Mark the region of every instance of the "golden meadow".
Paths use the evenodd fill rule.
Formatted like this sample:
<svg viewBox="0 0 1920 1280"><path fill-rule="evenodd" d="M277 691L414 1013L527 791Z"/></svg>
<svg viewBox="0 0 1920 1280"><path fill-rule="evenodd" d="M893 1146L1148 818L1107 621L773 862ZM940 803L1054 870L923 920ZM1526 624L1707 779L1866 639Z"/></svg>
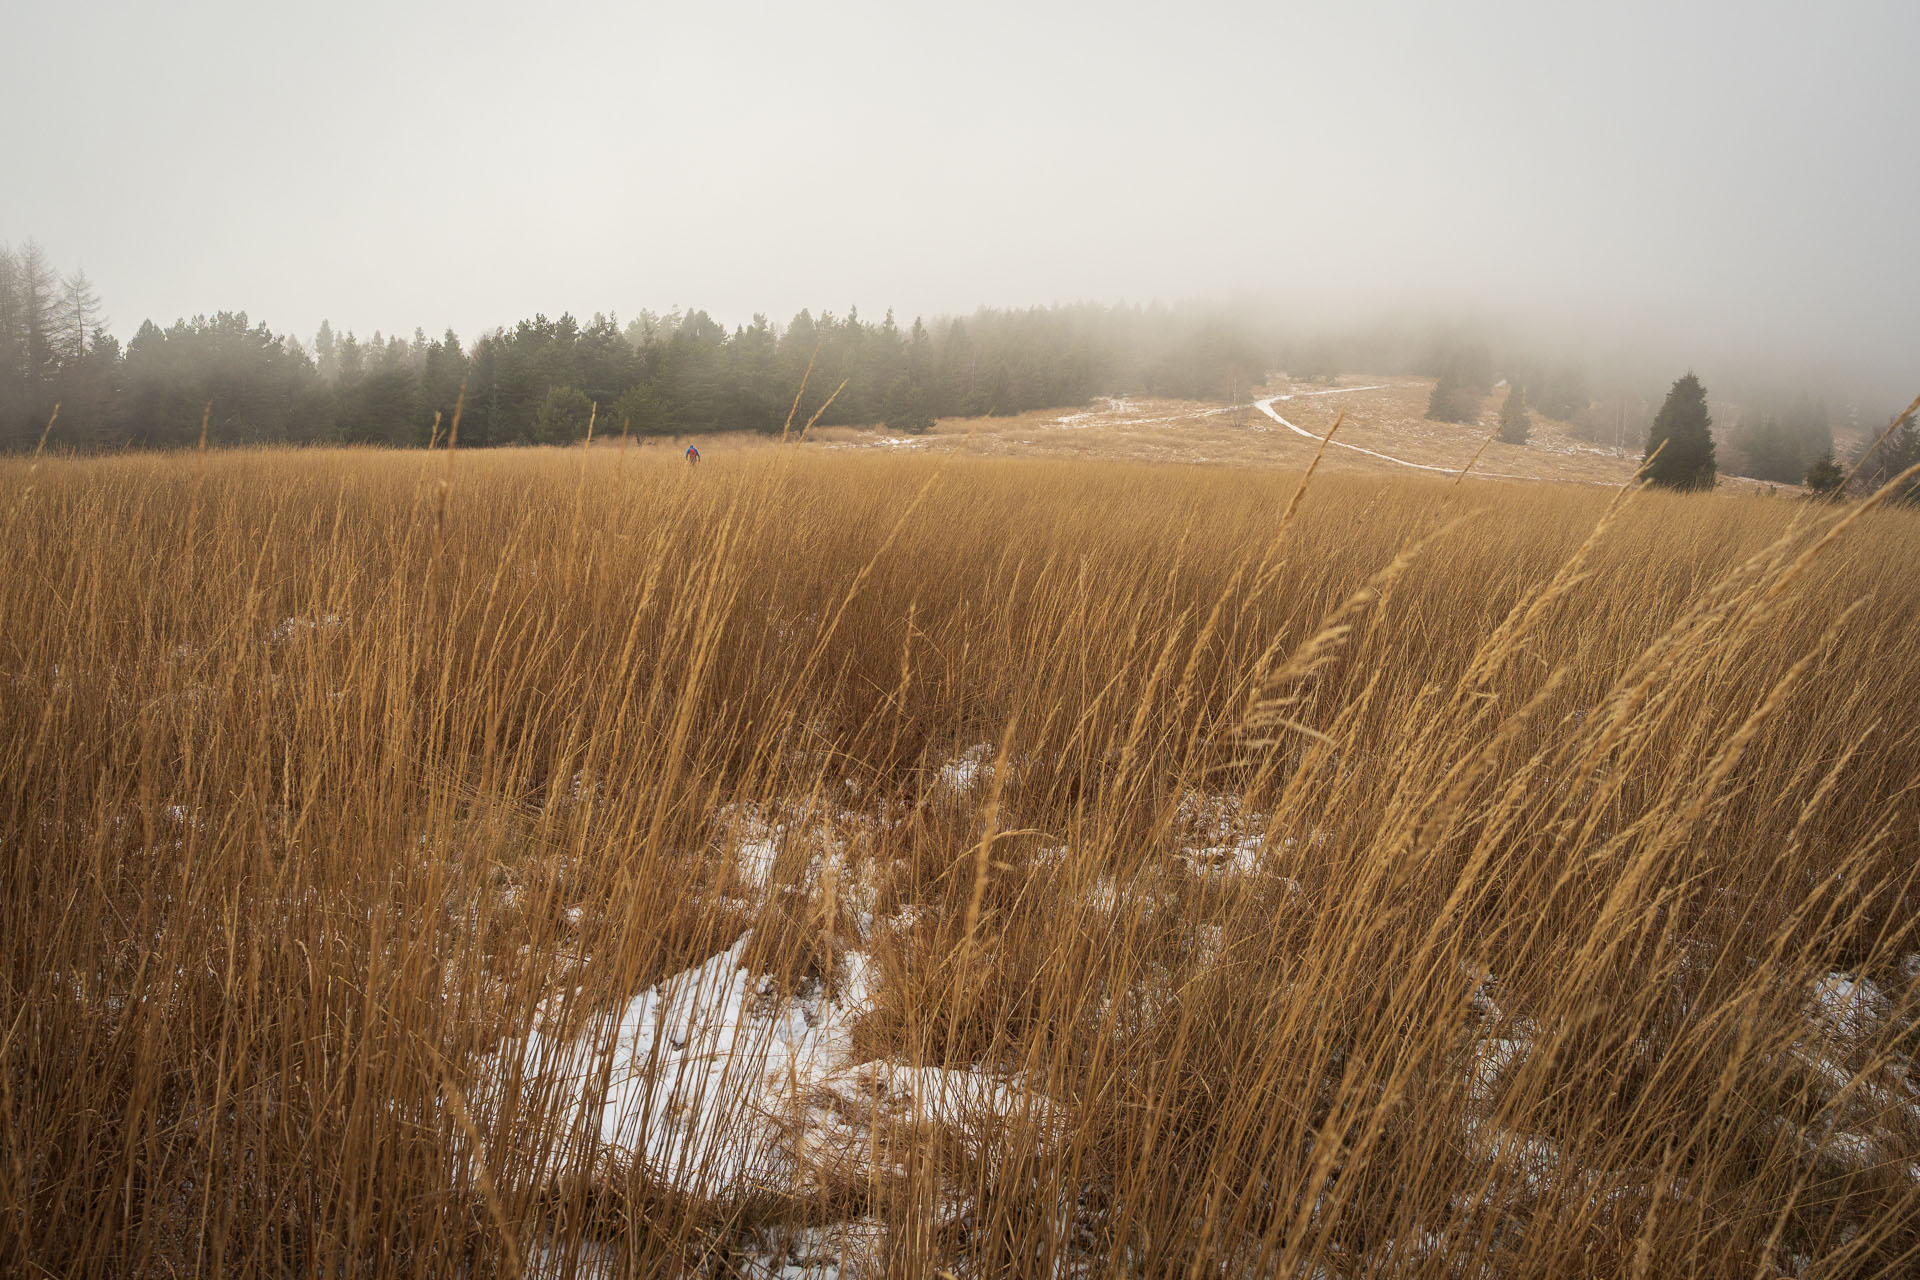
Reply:
<svg viewBox="0 0 1920 1280"><path fill-rule="evenodd" d="M686 465L651 451L238 452L0 462L0 1267L19 1275L1892 1276L1920 1270L1920 1083L1908 1075L1920 1010L1914 879L1920 843L1920 516L1792 501L1483 483L1076 463L881 458L762 446ZM739 974L731 1057L716 1068L668 1027L639 1062L602 1053L642 992L688 1007L684 974ZM779 1019L838 1038L751 1085L753 1036ZM619 1071L661 1104L639 1141L587 1113ZM682 1097L675 1073L719 1084Z"/></svg>

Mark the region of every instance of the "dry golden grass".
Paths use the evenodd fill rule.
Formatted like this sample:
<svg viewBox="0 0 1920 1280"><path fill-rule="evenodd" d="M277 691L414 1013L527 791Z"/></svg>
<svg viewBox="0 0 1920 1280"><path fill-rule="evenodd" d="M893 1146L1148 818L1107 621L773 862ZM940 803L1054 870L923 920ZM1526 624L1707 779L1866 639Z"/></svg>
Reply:
<svg viewBox="0 0 1920 1280"><path fill-rule="evenodd" d="M1920 684L1913 675L1920 518L1794 503L1320 474L1293 511L1297 473L744 450L690 469L657 449L459 455L275 451L0 464L0 1162L0 1268L22 1275L757 1275L1386 1275L1905 1276L1920 1263L1920 1101L1915 1082ZM725 977L732 955L755 1010L853 1019L826 1072L766 1086L751 1043L721 1064L722 1125L645 1156L577 1118L578 1099L623 1083L594 1048L635 995L690 969ZM634 1077L664 1097L691 1061L666 1031ZM766 1133L777 1156L741 1172L731 1133ZM660 1125L687 1125L705 1103L675 1095Z"/></svg>
<svg viewBox="0 0 1920 1280"><path fill-rule="evenodd" d="M1604 447L1576 438L1570 424L1533 414L1533 439L1524 447L1493 441L1503 389L1486 398L1478 424L1432 422L1424 417L1433 379L1355 374L1329 385L1278 379L1252 395L1281 397L1274 406L1281 416L1315 437L1323 436L1342 413L1345 419L1322 465L1327 471L1407 476L1426 468L1455 473L1469 466L1480 477L1615 486L1631 482L1641 463L1640 449ZM1082 409L1034 411L1006 418L942 419L926 435L912 436L870 428L816 429L811 438L829 449L856 448L900 452L1264 467L1304 468L1318 445L1273 421L1253 406L1139 397L1101 398ZM1773 487L1740 477L1722 476L1723 488L1760 493Z"/></svg>

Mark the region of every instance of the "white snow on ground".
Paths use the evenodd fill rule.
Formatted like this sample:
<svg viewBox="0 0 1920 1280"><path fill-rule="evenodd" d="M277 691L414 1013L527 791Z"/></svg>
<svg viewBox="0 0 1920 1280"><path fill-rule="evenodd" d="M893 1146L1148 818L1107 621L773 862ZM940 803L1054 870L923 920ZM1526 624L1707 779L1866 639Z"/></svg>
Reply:
<svg viewBox="0 0 1920 1280"><path fill-rule="evenodd" d="M1531 1051L1531 1041L1524 1036L1486 1038L1476 1041L1472 1051L1470 1070L1470 1098L1478 1105L1489 1106L1493 1103L1499 1083L1506 1072Z"/></svg>
<svg viewBox="0 0 1920 1280"><path fill-rule="evenodd" d="M1054 418L1048 426L1070 429L1082 429L1098 426L1118 426L1133 427L1169 423L1216 416L1248 408L1251 404L1228 404L1197 411L1150 417L1133 417L1131 403L1125 397L1101 397L1108 404L1106 409L1088 409Z"/></svg>
<svg viewBox="0 0 1920 1280"><path fill-rule="evenodd" d="M984 783L990 783L994 775L995 748L989 743L978 743L968 748L957 756L941 765L936 775L937 785L951 793L964 795Z"/></svg>
<svg viewBox="0 0 1920 1280"><path fill-rule="evenodd" d="M1018 1082L975 1068L916 1067L887 1061L851 1062L851 1028L871 1004L871 972L864 952L847 952L837 993L814 981L785 996L771 977L753 973L741 962L750 933L723 952L638 995L613 1017L566 1043L532 1032L517 1059L510 1052L490 1064L496 1105L516 1070L529 1091L553 1090L563 1112L610 1155L635 1160L655 1177L694 1194L717 1196L748 1190L789 1191L824 1170L865 1175L877 1133L890 1126L926 1124L965 1130L1025 1113L1044 1123L1052 1107Z"/></svg>
<svg viewBox="0 0 1920 1280"><path fill-rule="evenodd" d="M735 866L743 881L756 891L763 892L771 888L773 874L779 851L779 837L778 832L764 832L753 838L742 840L735 851Z"/></svg>
<svg viewBox="0 0 1920 1280"><path fill-rule="evenodd" d="M283 645L305 636L337 630L346 624L346 618L343 614L333 613L314 618L293 616L286 618L276 625L268 637L272 643Z"/></svg>
<svg viewBox="0 0 1920 1280"><path fill-rule="evenodd" d="M852 1020L864 1009L868 995L864 955L847 956L847 978L837 999L818 988L784 999L770 979L750 974L739 960L751 935L743 935L731 948L637 996L610 1022L569 1043L554 1043L536 1031L530 1034L520 1064L526 1078L558 1090L566 1112L613 1152L629 1153L657 1176L689 1191L717 1195L730 1186L784 1186L795 1172L778 1125L770 1122L797 1102L801 1090L845 1063Z"/></svg>
<svg viewBox="0 0 1920 1280"><path fill-rule="evenodd" d="M1291 851L1297 844L1295 836L1273 839L1265 834L1270 820L1266 814L1247 810L1239 797L1227 794L1207 795L1191 791L1182 797L1175 818L1192 843L1182 845L1178 857L1191 873L1203 879L1215 880L1254 876L1259 873L1272 851ZM1324 845L1328 835L1317 827L1308 836L1309 843L1316 847ZM1300 884L1288 876L1283 882L1290 892L1300 892Z"/></svg>
<svg viewBox="0 0 1920 1280"><path fill-rule="evenodd" d="M759 1233L758 1250L735 1264L743 1280L838 1280L842 1277L883 1276L889 1228L881 1220L869 1217L825 1225L766 1229Z"/></svg>
<svg viewBox="0 0 1920 1280"><path fill-rule="evenodd" d="M483 1115L495 1115L509 1087L545 1099L574 1126L575 1161L589 1153L696 1195L730 1198L757 1192L790 1193L902 1176L901 1152L937 1127L987 1153L1002 1125L1021 1124L1043 1144L1060 1137L1069 1118L1040 1090L1020 1077L976 1067L944 1068L884 1060L854 1061L853 1027L872 1006L877 976L864 947L887 931L910 928L922 908L909 905L885 920L857 911L859 940L839 955L837 982L807 980L791 991L744 963L752 935L641 993L580 1033L558 1038L536 1022L525 1043L506 1046L486 1066L491 1084L476 1091ZM1871 980L1835 970L1806 992L1807 1035L1788 1051L1833 1099L1816 1120L1793 1128L1807 1159L1866 1169L1897 1147L1887 1126L1920 1129L1920 1113L1903 1061L1864 1078L1844 1064L1892 1012L1891 999ZM1549 1136L1506 1128L1497 1119L1501 1092L1534 1049L1535 1024L1500 1007L1496 976L1469 965L1467 1011L1478 1024L1460 1064L1466 1095L1460 1138L1487 1170L1486 1194L1531 1196L1586 1184L1598 1196L1618 1179L1572 1161ZM721 811L722 849L754 903L777 893L773 863L793 839L809 841L803 884L862 884L838 836L873 817L815 806L740 806ZM884 1273L888 1227L872 1217L825 1223L778 1223L746 1233L730 1263L742 1276L847 1280ZM1191 793L1182 799L1175 822L1178 858L1207 882L1257 875L1295 840L1271 835L1269 815L1250 811L1234 796ZM980 742L939 766L934 785L962 796L992 777L993 749ZM1110 874L1090 879L1085 891L1097 904L1116 905L1121 892ZM1196 924L1195 955L1219 957L1219 926ZM1145 1014L1164 996L1151 981L1120 997ZM1042 865L1065 865L1073 857L1066 845L1049 845L1035 855ZM964 1215L970 1202L956 1187L937 1212ZM557 1274L558 1260L535 1255L531 1274ZM1908 981L1920 981L1920 954L1902 967ZM1317 829L1304 838L1319 845L1328 837ZM1432 1243L1406 1241L1415 1255Z"/></svg>
<svg viewBox="0 0 1920 1280"><path fill-rule="evenodd" d="M613 1251L583 1239L575 1244L575 1252L570 1261L565 1249L556 1249L549 1240L532 1244L522 1274L523 1280L559 1280L563 1277L570 1277L574 1280L617 1280L624 1272Z"/></svg>
<svg viewBox="0 0 1920 1280"><path fill-rule="evenodd" d="M872 1006L873 972L867 951L853 946L838 955L834 983L808 978L791 991L745 965L751 930L724 951L652 987L564 1038L545 1030L548 1010L539 1010L523 1044L510 1042L484 1063L475 1094L487 1114L502 1115L515 1088L536 1114L557 1115L569 1134L566 1145L590 1144L599 1158L638 1166L657 1179L694 1194L721 1197L755 1191L792 1191L825 1174L859 1178L875 1174L874 1157L886 1135L928 1124L972 1135L1019 1116L1050 1127L1055 1111L1048 1099L1019 1080L977 1067L950 1068L853 1059L852 1027ZM863 938L912 927L915 907L876 922L867 868L847 869L845 846L833 834L870 817L797 810L774 822L757 806L728 806L720 816L732 865L755 903L778 891L771 871L785 841L804 839L820 845L802 874L809 885L832 883ZM992 768L983 746L950 763L955 787L970 787Z"/></svg>
<svg viewBox="0 0 1920 1280"><path fill-rule="evenodd" d="M1888 1003L1885 996L1871 980L1854 980L1844 973L1834 972L1815 984L1812 996L1815 1021L1832 1034L1845 1039L1856 1039L1868 1033L1874 1021L1884 1013Z"/></svg>
<svg viewBox="0 0 1920 1280"><path fill-rule="evenodd" d="M1863 1169L1881 1164L1886 1150L1903 1144L1897 1134L1920 1132L1920 1104L1910 1062L1902 1055L1868 1061L1861 1070L1849 1063L1860 1061L1859 1048L1891 1013L1892 1002L1874 981L1835 971L1812 983L1806 997L1809 1034L1795 1042L1786 1058L1806 1070L1822 1096L1820 1109L1809 1122L1795 1127L1803 1151L1809 1159L1831 1161L1848 1168ZM1920 970L1909 956L1902 964L1903 977ZM1920 1181L1920 1169L1909 1166L1908 1173ZM1776 1116L1777 1125L1789 1126L1789 1119Z"/></svg>
<svg viewBox="0 0 1920 1280"><path fill-rule="evenodd" d="M1251 876L1259 870L1265 842L1260 836L1243 836L1231 843L1188 848L1182 851L1182 860L1195 873L1202 876L1225 875Z"/></svg>
<svg viewBox="0 0 1920 1280"><path fill-rule="evenodd" d="M781 806L733 803L722 806L715 816L716 835L722 845L730 850L729 859L747 892L763 896L774 887L774 871L784 848L807 851L806 863L800 874L804 882L814 883L833 865L836 876L844 871L848 840L857 833L886 823L870 814L825 803L803 803Z"/></svg>

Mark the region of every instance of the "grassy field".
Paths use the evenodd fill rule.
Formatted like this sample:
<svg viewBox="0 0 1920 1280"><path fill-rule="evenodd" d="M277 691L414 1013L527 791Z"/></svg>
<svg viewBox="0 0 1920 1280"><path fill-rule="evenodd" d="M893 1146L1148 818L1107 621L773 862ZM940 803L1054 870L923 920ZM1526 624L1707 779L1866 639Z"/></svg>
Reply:
<svg viewBox="0 0 1920 1280"><path fill-rule="evenodd" d="M1776 500L1320 473L997 459L766 449L714 452L696 472L655 450L238 453L0 463L0 1267L18 1275L629 1276L1903 1276L1920 1269L1920 892L1919 516Z"/></svg>
<svg viewBox="0 0 1920 1280"><path fill-rule="evenodd" d="M1456 472L1473 462L1476 475L1616 486L1634 479L1642 450L1601 447L1576 438L1571 425L1533 413L1534 439L1525 447L1492 442L1504 389L1487 397L1477 424L1434 422L1425 417L1433 379L1392 375L1356 375L1328 384L1290 381L1280 376L1250 397L1277 396L1276 411L1306 432L1322 437L1344 413L1337 441L1320 464L1325 471L1397 475L1432 467ZM1009 417L942 419L924 436L842 427L815 429L811 437L826 449L857 449L1084 460L1103 460L1302 469L1314 458L1318 444L1279 425L1252 405L1133 397L1100 397L1083 409L1035 411ZM1759 491L1759 483L1723 475L1727 487ZM1398 466L1378 454L1413 465Z"/></svg>

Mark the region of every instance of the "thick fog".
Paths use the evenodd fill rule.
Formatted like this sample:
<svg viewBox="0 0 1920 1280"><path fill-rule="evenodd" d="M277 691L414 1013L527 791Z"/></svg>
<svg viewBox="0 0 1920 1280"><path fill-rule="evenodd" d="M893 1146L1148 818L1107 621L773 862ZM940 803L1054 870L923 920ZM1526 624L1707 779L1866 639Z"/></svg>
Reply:
<svg viewBox="0 0 1920 1280"><path fill-rule="evenodd" d="M823 306L915 315L1058 301L1241 298L1282 307L1300 323L1347 324L1386 314L1465 316L1522 339L1681 362L1733 361L1842 376L1888 394L1920 374L1920 81L1920 6L1913 3L1481 3L800 5L201 3L15 6L6 19L13 56L0 83L0 133L11 172L0 188L0 242L35 238L56 262L85 267L123 336L145 319L239 308L283 331L456 329L465 337L530 314L698 306L727 323Z"/></svg>

